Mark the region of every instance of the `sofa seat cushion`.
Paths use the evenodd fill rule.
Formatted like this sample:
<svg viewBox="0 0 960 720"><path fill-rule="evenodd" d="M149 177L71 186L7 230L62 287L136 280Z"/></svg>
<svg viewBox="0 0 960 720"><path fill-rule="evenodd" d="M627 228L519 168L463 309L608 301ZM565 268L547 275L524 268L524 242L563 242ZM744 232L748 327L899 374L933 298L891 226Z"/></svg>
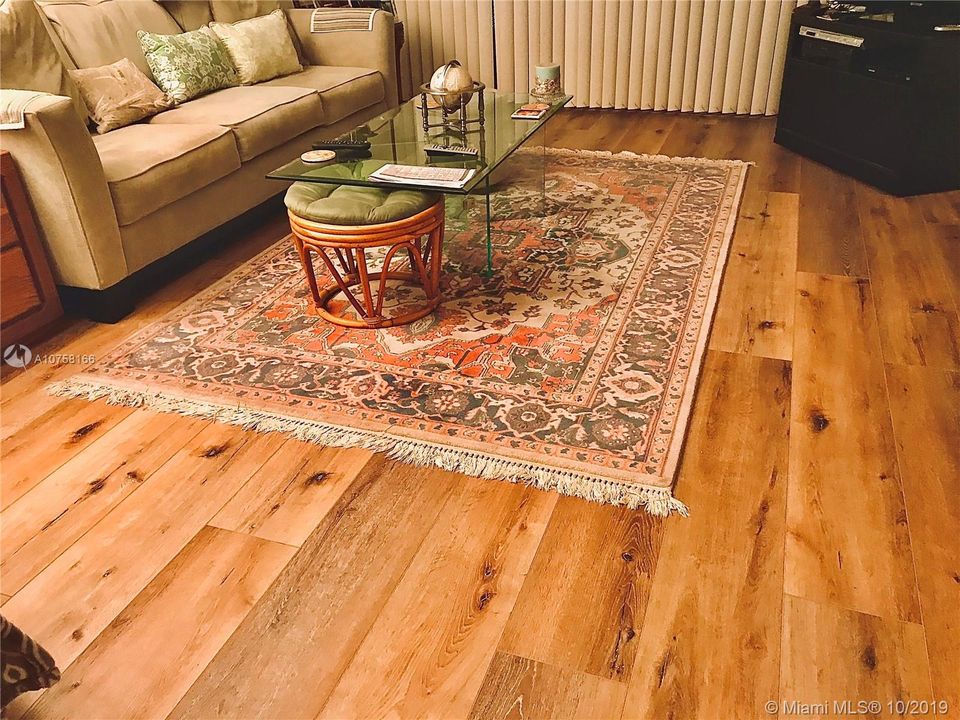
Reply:
<svg viewBox="0 0 960 720"><path fill-rule="evenodd" d="M245 162L284 143L293 138L324 123L320 99L316 94L306 89L293 87L270 87L259 85L229 88L189 101L151 118L150 124L218 124L233 130L241 161Z"/></svg>
<svg viewBox="0 0 960 720"><path fill-rule="evenodd" d="M212 125L166 125L134 124L93 138L112 197L119 225L128 225L165 206L237 170L241 164L234 138L229 128Z"/></svg>
<svg viewBox="0 0 960 720"><path fill-rule="evenodd" d="M396 221L411 217L433 206L442 196L436 193L405 189L387 190L376 188L320 183L297 182L290 186L285 196L285 205L296 216L319 223L341 226L369 225Z"/></svg>
<svg viewBox="0 0 960 720"><path fill-rule="evenodd" d="M325 125L331 125L354 113L371 106L385 99L385 90L382 76L377 70L357 67L307 66L303 71L263 83L259 86L277 86L307 88L317 91L321 100Z"/></svg>

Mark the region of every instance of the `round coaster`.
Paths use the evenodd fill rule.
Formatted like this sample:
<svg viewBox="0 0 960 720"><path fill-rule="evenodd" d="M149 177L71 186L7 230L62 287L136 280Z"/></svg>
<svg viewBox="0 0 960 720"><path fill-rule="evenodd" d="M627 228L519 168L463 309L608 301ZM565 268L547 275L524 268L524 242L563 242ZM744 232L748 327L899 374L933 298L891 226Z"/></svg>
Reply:
<svg viewBox="0 0 960 720"><path fill-rule="evenodd" d="M336 153L331 150L313 150L303 153L299 158L306 163L319 163L328 161L333 159L336 157Z"/></svg>
<svg viewBox="0 0 960 720"><path fill-rule="evenodd" d="M540 111L549 109L550 105L545 103L538 102L534 103L531 103L524 107L533 110Z"/></svg>

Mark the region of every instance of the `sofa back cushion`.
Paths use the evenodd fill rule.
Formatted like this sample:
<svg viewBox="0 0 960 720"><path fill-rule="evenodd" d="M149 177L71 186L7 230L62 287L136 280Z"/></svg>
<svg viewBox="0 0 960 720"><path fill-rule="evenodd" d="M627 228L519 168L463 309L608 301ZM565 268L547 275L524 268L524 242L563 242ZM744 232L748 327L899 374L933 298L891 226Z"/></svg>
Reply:
<svg viewBox="0 0 960 720"><path fill-rule="evenodd" d="M159 0L160 4L165 8L184 31L190 31L198 29L208 24L214 20L209 3L203 0Z"/></svg>
<svg viewBox="0 0 960 720"><path fill-rule="evenodd" d="M128 58L142 71L151 78L151 72L140 46L137 34L139 30L160 34L177 34L181 32L180 28L167 11L153 0L88 0L84 2L44 2L42 8L77 68L92 68L111 64L122 58Z"/></svg>
<svg viewBox="0 0 960 720"><path fill-rule="evenodd" d="M35 6L27 0L12 0L0 14L0 87L29 90L59 94L63 80L63 68L54 46L49 37Z"/></svg>
<svg viewBox="0 0 960 720"><path fill-rule="evenodd" d="M279 9L285 10L293 7L292 0L210 0L209 4L214 20L221 23L232 23L269 14L273 11Z"/></svg>

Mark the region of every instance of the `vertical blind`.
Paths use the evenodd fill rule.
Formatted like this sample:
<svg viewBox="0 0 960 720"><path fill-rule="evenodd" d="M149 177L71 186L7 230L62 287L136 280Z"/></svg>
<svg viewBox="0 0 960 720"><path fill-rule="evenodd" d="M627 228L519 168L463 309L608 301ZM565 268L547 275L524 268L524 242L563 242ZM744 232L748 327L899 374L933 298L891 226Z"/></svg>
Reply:
<svg viewBox="0 0 960 720"><path fill-rule="evenodd" d="M401 56L401 72L407 97L429 77L435 67L457 57L477 79L506 91L528 91L536 64L561 63L565 90L574 96L573 105L583 107L641 109L771 115L777 113L790 17L797 0L396 0L407 38Z"/></svg>

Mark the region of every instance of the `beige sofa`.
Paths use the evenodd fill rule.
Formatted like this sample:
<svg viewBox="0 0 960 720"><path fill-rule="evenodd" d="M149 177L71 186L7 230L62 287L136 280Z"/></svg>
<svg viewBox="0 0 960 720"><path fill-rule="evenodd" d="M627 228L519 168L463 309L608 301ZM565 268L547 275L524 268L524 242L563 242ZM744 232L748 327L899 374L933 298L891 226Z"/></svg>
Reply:
<svg viewBox="0 0 960 720"><path fill-rule="evenodd" d="M169 254L286 189L284 183L265 179L265 174L310 148L313 141L339 135L397 104L392 14L377 12L373 30L310 34L310 10L293 9L289 3L254 0L96 0L34 3L26 0L11 0L0 18L0 87L51 92L28 105L24 129L0 131L0 145L11 153L22 175L63 297L90 316L110 322L128 312L138 279ZM228 22L264 14L278 7L285 9L305 68L302 72L251 86L228 88L187 102L143 122L99 135L92 133L65 68L101 66L127 56L150 76L135 33L140 29L166 35L194 29L214 20Z"/></svg>

